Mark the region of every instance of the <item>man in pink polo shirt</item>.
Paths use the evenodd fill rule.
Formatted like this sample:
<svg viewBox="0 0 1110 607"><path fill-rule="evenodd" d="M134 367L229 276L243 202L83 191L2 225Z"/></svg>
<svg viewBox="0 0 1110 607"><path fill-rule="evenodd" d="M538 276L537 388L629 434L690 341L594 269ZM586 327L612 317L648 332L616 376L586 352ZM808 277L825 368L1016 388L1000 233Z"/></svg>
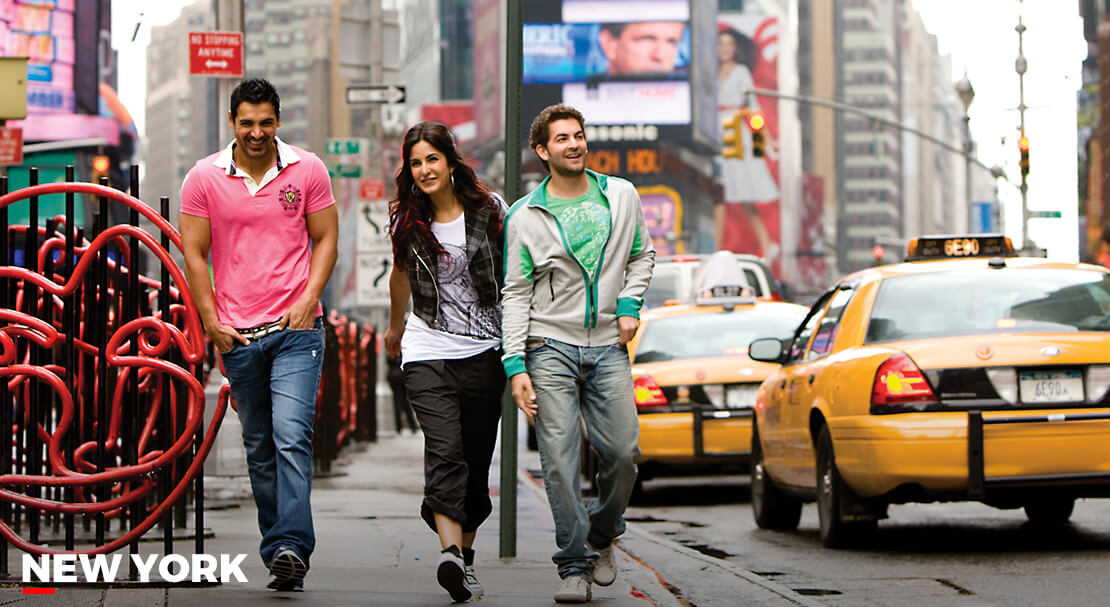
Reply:
<svg viewBox="0 0 1110 607"><path fill-rule="evenodd" d="M274 577L268 587L284 591L301 589L315 541L309 496L312 474L312 430L324 349L320 299L337 257L338 220L327 169L316 155L278 140L275 132L280 125L280 102L275 88L266 80L250 79L241 83L231 94L229 120L236 138L226 149L198 161L183 182L180 224L186 276L208 336L219 350L238 410L261 534L260 555ZM214 290L207 269L211 252Z"/></svg>

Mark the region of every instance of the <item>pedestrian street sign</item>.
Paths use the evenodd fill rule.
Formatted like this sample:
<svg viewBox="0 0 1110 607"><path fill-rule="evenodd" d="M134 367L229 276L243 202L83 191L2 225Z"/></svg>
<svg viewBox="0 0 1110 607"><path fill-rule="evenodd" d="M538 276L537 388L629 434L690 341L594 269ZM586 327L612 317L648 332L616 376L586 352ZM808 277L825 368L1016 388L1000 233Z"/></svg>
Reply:
<svg viewBox="0 0 1110 607"><path fill-rule="evenodd" d="M348 104L396 104L405 102L405 86L391 85L356 85L348 86L346 90L346 100Z"/></svg>
<svg viewBox="0 0 1110 607"><path fill-rule="evenodd" d="M326 166L330 177L335 178L359 178L362 176L361 165L337 164L328 163Z"/></svg>
<svg viewBox="0 0 1110 607"><path fill-rule="evenodd" d="M358 253L356 264L356 303L360 306L387 306L389 302L389 276L392 265L392 254L388 251L378 253Z"/></svg>
<svg viewBox="0 0 1110 607"><path fill-rule="evenodd" d="M361 253L378 253L389 254L391 250L391 241L388 233L389 213L389 203L384 200L373 200L371 201L359 201L356 219L356 252Z"/></svg>
<svg viewBox="0 0 1110 607"><path fill-rule="evenodd" d="M1029 210L1029 218L1060 218L1062 215L1061 211L1057 210Z"/></svg>
<svg viewBox="0 0 1110 607"><path fill-rule="evenodd" d="M373 154L376 150L376 142L366 138L332 138L325 141L325 151L327 155L337 156L344 155L354 155Z"/></svg>

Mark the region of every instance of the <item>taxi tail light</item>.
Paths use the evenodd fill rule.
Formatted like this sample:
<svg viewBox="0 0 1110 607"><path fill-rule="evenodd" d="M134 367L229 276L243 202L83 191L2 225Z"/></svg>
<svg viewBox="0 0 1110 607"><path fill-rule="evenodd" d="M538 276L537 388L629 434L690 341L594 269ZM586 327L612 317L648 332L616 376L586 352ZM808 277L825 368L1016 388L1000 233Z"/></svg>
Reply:
<svg viewBox="0 0 1110 607"><path fill-rule="evenodd" d="M937 399L922 371L906 354L900 353L883 362L876 373L872 389L871 404L872 412L919 411L925 409L927 405L936 403Z"/></svg>
<svg viewBox="0 0 1110 607"><path fill-rule="evenodd" d="M635 403L638 409L645 410L657 409L667 407L669 403L661 388L649 375L642 375L635 378L634 383L634 397Z"/></svg>
<svg viewBox="0 0 1110 607"><path fill-rule="evenodd" d="M993 387L1000 398L1010 404L1015 404L1018 399L1018 387L1017 374L1015 368L1011 367L995 367L986 369L987 376Z"/></svg>
<svg viewBox="0 0 1110 607"><path fill-rule="evenodd" d="M1098 403L1105 399L1110 389L1110 365L1093 365L1088 368L1086 376L1086 384L1085 388L1088 402Z"/></svg>

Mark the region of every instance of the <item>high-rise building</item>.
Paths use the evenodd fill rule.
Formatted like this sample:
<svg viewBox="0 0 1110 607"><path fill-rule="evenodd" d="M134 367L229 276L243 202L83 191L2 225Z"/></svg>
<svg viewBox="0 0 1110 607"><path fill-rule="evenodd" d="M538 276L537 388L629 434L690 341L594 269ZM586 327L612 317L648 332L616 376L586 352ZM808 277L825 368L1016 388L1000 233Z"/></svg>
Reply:
<svg viewBox="0 0 1110 607"><path fill-rule="evenodd" d="M212 30L212 19L207 0L200 0L184 8L177 19L167 25L151 27L151 38L147 51L146 119L142 154L144 165L141 193L144 200L155 207L160 196L169 196L171 201L171 217L176 219L180 206L180 192L182 180L198 159L214 152L219 146L212 129L213 121L221 118L214 107L214 84L211 79L189 75L188 40L185 32Z"/></svg>
<svg viewBox="0 0 1110 607"><path fill-rule="evenodd" d="M333 0L244 0L244 20L247 76L263 77L273 83L281 98L281 128L278 135L286 142L303 147L318 154L323 154L326 139L331 136L332 70L332 43L336 30L333 20Z"/></svg>
<svg viewBox="0 0 1110 607"><path fill-rule="evenodd" d="M950 59L939 54L936 37L927 31L918 13L907 5L902 25L902 66L903 124L961 148L967 135L962 121L963 107L956 95ZM904 192L903 233L907 239L921 234L962 232L968 230L968 204L975 201L966 201L966 163L962 156L915 135L907 134L903 139ZM976 165L972 171L980 170Z"/></svg>
<svg viewBox="0 0 1110 607"><path fill-rule="evenodd" d="M902 234L902 147L900 134L857 115L840 112L837 116L838 227L837 232L838 266L842 272L852 271L873 264L872 248L878 241L898 239ZM902 1L872 0L837 0L834 21L837 63L837 99L891 121L900 122L902 113L898 11L902 8Z"/></svg>

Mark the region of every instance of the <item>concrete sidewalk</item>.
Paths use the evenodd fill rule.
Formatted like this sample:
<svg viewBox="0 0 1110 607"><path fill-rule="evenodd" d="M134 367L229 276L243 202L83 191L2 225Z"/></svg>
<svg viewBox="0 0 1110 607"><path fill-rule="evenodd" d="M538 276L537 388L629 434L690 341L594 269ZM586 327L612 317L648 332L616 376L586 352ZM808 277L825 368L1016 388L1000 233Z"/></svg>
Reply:
<svg viewBox="0 0 1110 607"><path fill-rule="evenodd" d="M206 524L214 536L205 542L207 554L249 554L242 568L249 582L203 587L137 588L59 588L54 596L24 596L19 585L0 589L0 605L15 601L20 605L209 607L215 604L243 606L285 604L328 606L380 605L385 606L450 605L450 597L436 584L434 571L439 552L438 540L419 517L423 480L423 440L420 434L400 437L386 437L359 450L349 449L335 466L336 475L314 480L313 497L317 542L304 592L278 593L265 589L270 577L256 554L259 538L253 502L247 499L235 501L239 507L208 511ZM517 557L499 559L499 501L494 487L494 512L480 530L476 545L476 569L487 594L478 602L493 607L550 606L560 583L550 557L555 548L553 522L541 488L528 471L539 467L537 455L523 450L517 481L518 508ZM618 544L619 579L608 588L593 587L593 601L613 607L677 607L691 604L683 599L680 586L667 578L669 569L680 579L685 571L710 569L716 565L693 551L648 535L632 526ZM807 604L811 601L748 573L724 570L720 605L774 605ZM495 460L491 480L496 486L499 464ZM157 543L143 543L143 552L157 550Z"/></svg>

